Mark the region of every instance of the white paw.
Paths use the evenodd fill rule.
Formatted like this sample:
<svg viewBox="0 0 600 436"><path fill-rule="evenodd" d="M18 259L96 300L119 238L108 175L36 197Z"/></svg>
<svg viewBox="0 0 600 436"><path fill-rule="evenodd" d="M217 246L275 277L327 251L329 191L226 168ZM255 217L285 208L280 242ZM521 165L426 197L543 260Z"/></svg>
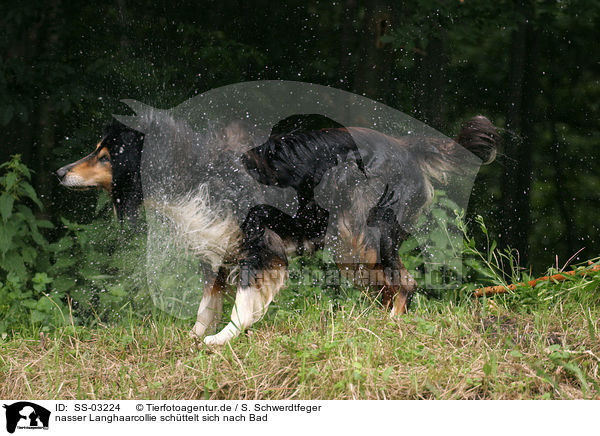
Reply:
<svg viewBox="0 0 600 436"><path fill-rule="evenodd" d="M221 335L218 334L214 335L208 336L204 338L204 343L207 345L217 345L217 346L225 344L228 340L230 338L224 337Z"/></svg>
<svg viewBox="0 0 600 436"><path fill-rule="evenodd" d="M239 335L241 331L232 323L230 322L226 327L217 334L205 337L204 342L208 345L222 345L228 342L233 338Z"/></svg>

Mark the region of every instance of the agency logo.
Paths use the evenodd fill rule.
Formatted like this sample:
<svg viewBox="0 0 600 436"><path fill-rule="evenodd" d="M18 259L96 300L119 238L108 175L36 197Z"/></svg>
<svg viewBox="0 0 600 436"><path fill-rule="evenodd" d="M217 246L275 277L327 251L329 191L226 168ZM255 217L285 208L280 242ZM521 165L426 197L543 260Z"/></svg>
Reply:
<svg viewBox="0 0 600 436"><path fill-rule="evenodd" d="M21 401L23 402L17 402L10 405L2 405L6 410L6 428L9 433L14 433L16 429L48 429L50 416L51 412L43 407L31 402Z"/></svg>

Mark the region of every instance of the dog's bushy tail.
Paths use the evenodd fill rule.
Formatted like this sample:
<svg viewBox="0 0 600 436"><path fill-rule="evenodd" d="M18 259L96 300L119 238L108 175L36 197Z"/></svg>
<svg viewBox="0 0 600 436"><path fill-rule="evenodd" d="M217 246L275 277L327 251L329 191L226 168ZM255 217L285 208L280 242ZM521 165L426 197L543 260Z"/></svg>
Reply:
<svg viewBox="0 0 600 436"><path fill-rule="evenodd" d="M496 158L496 152L500 137L498 130L486 116L478 115L463 123L460 131L455 140L459 144L461 145L481 159L484 164L489 164Z"/></svg>
<svg viewBox="0 0 600 436"><path fill-rule="evenodd" d="M482 164L490 164L495 158L500 136L498 130L486 116L478 115L463 123L455 141L438 138L425 138L414 144L411 148L418 158L419 164L429 179L435 180L443 184L446 183L449 174L461 174L473 166L465 161L467 157L464 151L466 149L480 159Z"/></svg>

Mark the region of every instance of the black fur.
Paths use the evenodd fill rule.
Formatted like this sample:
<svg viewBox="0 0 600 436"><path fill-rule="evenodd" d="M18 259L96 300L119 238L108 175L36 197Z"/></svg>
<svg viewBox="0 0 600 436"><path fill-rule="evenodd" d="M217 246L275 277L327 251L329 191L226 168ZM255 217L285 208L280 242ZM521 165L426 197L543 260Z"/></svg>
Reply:
<svg viewBox="0 0 600 436"><path fill-rule="evenodd" d="M325 129L316 131L296 131L285 134L271 135L267 142L246 152L241 158L247 171L259 183L285 188L290 186L296 191L298 202L298 212L292 217L266 205L257 206L250 211L242 229L245 235L261 233L257 228L266 227L271 228L284 239L291 240L297 245L299 254L303 251L305 242L313 243L316 250L320 248L328 226L329 212L318 205L314 197L314 189L320 183L325 172L351 156L361 171L365 173L364 166L356 145L348 132L343 129Z"/></svg>
<svg viewBox="0 0 600 436"><path fill-rule="evenodd" d="M314 189L320 182L326 171L336 166L350 157L354 159L359 169L365 174L364 164L352 137L345 129L326 129L318 131L298 132L271 136L265 143L246 152L242 158L245 166L249 174L262 184L283 187L291 187L295 189L300 199L308 200L314 197Z"/></svg>
<svg viewBox="0 0 600 436"><path fill-rule="evenodd" d="M136 227L139 217L139 212L143 199L141 179L141 163L144 135L139 132L128 127L116 120L104 129L104 139L101 144L109 149L112 169L112 199L118 218L121 222L127 220L132 226Z"/></svg>

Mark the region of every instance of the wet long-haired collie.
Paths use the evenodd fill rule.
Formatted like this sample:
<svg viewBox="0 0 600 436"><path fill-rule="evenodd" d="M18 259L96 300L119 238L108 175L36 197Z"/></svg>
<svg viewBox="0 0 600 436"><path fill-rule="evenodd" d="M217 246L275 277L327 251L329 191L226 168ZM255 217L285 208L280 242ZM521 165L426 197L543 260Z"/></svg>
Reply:
<svg viewBox="0 0 600 436"><path fill-rule="evenodd" d="M383 282L368 286L381 295L383 305L395 317L406 312L416 285L397 254L401 243L408 237L407 226L414 222L432 197L432 181L444 181L447 173L460 171L465 149L487 164L495 158L498 132L485 116L476 116L463 124L455 140L434 138L391 137L369 129L336 127L312 130L298 129L286 133L274 132L263 145L242 151L224 147L223 152L238 153L239 167L230 173L243 179L244 190L253 189L251 183L295 189L298 205L297 212L290 216L272 205L254 204L242 220L210 203L210 184L196 191L195 197L182 192L182 200L162 208L174 221L189 230L187 234L200 261L210 265L215 280L205 289L191 335L209 344L223 344L240 334L264 315L270 303L284 285L287 277L288 256L293 253L313 251L322 247L331 213L315 201L315 190L325 173L343 160L351 160L367 178L373 166L386 164L378 156L361 155L356 144L362 137L381 142L396 149L400 158L388 171L399 175L380 192L349 192L346 210L336 210L338 233L343 249L357 258L360 265L383 276ZM105 130L102 138L90 155L57 170L61 185L74 189L99 188L109 192L117 218L136 226L139 209L143 202L141 164L144 135L114 120ZM229 323L220 332L204 337L209 333L214 333L222 310L223 295L227 290L231 268L238 268L235 302ZM220 184L233 184L233 180L221 179ZM367 227L378 231L366 234ZM362 225L354 225L358 218ZM232 187L233 198L237 191Z"/></svg>

